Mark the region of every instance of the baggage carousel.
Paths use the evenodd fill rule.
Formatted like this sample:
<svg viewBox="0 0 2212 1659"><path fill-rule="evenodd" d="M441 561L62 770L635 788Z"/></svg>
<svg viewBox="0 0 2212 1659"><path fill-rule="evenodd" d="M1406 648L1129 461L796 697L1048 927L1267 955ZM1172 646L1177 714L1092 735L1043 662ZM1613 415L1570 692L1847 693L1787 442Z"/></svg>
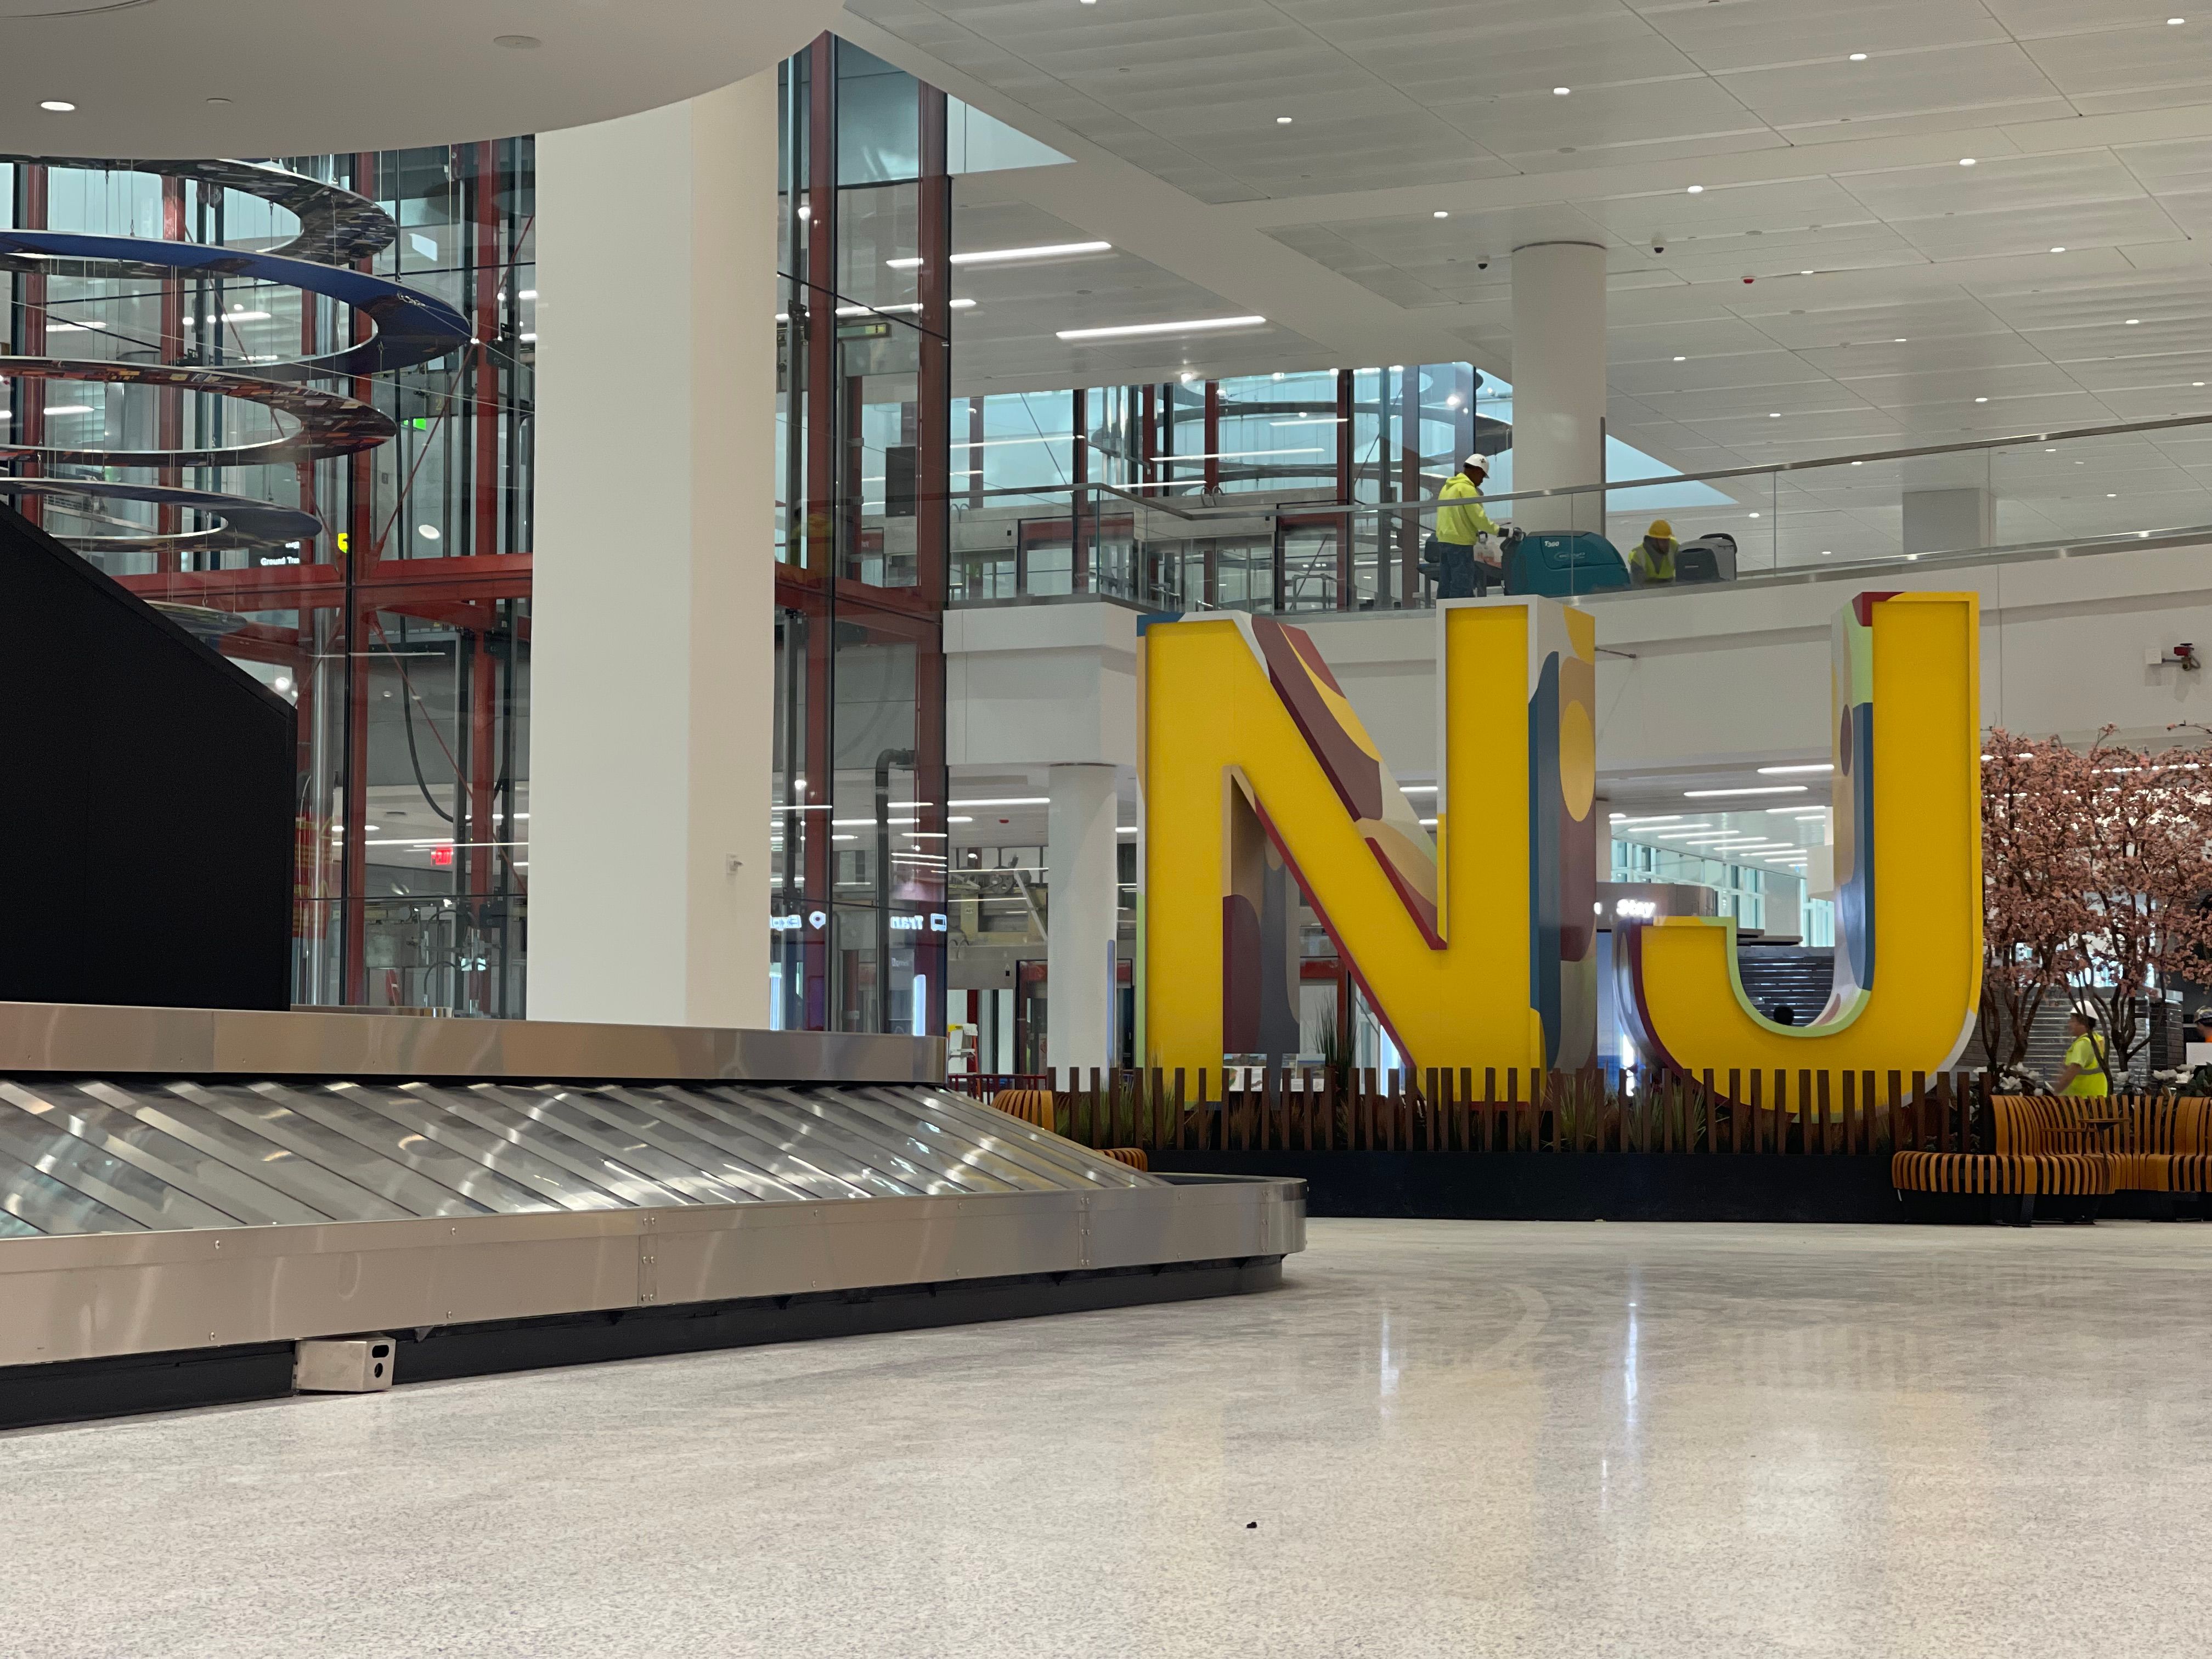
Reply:
<svg viewBox="0 0 2212 1659"><path fill-rule="evenodd" d="M345 1390L550 1364L1267 1289L1304 1239L1304 1182L1150 1176L946 1090L941 1039L21 1003L0 1005L0 1427L289 1393L296 1387Z"/></svg>

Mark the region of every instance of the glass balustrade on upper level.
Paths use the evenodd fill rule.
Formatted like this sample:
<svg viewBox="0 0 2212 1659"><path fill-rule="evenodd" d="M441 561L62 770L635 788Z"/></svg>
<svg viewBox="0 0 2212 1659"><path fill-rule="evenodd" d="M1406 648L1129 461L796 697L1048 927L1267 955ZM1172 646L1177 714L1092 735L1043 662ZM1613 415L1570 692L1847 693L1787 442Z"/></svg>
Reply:
<svg viewBox="0 0 2212 1659"><path fill-rule="evenodd" d="M1484 505L1498 533L1475 544L1474 579L1435 541L1444 475L1423 471L1424 500L1346 504L1300 478L1210 494L1192 483L1074 483L972 489L954 497L950 600L971 606L1094 595L1159 610L1236 609L1282 612L1420 608L1453 593L1483 589L1577 598L1670 588L1863 576L1923 562L1947 565L2118 551L2212 540L2212 416L1536 490L1486 492Z"/></svg>

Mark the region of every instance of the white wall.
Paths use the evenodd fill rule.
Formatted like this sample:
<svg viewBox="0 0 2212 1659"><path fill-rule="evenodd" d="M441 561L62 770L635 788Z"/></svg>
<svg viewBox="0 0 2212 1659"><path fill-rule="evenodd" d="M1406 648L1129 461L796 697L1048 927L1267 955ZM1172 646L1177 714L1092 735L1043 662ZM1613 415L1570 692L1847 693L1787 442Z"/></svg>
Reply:
<svg viewBox="0 0 2212 1659"><path fill-rule="evenodd" d="M1929 570L1894 569L1858 579L1593 597L1585 603L1598 622L1599 769L1613 780L1709 769L1716 765L1825 757L1828 750L1830 630L1832 617L1859 591L1976 591L1982 599L1983 720L2026 734L2085 741L2107 721L2134 742L2165 744L2172 722L2212 723L2212 673L2146 666L2146 656L2185 640L2212 654L2212 548L2190 547ZM958 611L948 633L955 758L976 764L1134 759L1134 613L1096 603ZM1309 629L1394 770L1407 777L1433 777L1437 767L1433 674L1437 626L1434 613L1321 613L1289 618Z"/></svg>
<svg viewBox="0 0 2212 1659"><path fill-rule="evenodd" d="M529 1009L533 1018L734 1025L766 1025L773 665L776 88L773 71L695 100L595 127L541 134L538 144L538 371L532 680Z"/></svg>
<svg viewBox="0 0 2212 1659"><path fill-rule="evenodd" d="M1134 766L1136 757L1135 687L1136 611L1103 600L956 610L946 615L948 759L953 765L1092 763Z"/></svg>

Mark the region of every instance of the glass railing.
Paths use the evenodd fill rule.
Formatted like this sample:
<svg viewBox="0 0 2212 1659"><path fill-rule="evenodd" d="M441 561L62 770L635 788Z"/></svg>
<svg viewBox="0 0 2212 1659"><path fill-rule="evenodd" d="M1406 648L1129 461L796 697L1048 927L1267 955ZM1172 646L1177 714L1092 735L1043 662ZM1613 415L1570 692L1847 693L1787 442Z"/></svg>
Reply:
<svg viewBox="0 0 2212 1659"><path fill-rule="evenodd" d="M1316 490L1215 492L1097 483L973 493L953 511L951 602L961 605L1100 596L1158 610L1237 609L1277 611L1406 609L1476 590L1579 597L1692 586L1799 580L1928 562L2020 559L2212 539L2212 416L2197 416L1956 444L1841 455L1789 463L1485 495L1498 534L1477 542L1472 562L1435 544L1439 501L1341 504Z"/></svg>

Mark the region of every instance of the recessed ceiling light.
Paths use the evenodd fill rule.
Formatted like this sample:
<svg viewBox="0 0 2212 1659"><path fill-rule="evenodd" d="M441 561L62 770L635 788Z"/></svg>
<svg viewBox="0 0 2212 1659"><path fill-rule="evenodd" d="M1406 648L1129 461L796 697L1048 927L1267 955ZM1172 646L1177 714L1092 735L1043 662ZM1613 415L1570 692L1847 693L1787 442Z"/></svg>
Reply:
<svg viewBox="0 0 2212 1659"><path fill-rule="evenodd" d="M1048 797L1029 798L994 798L951 801L947 804L952 808L1006 806L1046 805L1050 804Z"/></svg>
<svg viewBox="0 0 2212 1659"><path fill-rule="evenodd" d="M1294 118L1288 116L1279 116L1275 118L1276 125L1291 125Z"/></svg>
<svg viewBox="0 0 2212 1659"><path fill-rule="evenodd" d="M1962 167L1972 167L1978 165L1977 158L1970 157L1965 157L1960 159L1959 165Z"/></svg>
<svg viewBox="0 0 2212 1659"><path fill-rule="evenodd" d="M1705 187L1701 185L1692 185L1687 187L1687 193L1693 194L1703 193Z"/></svg>
<svg viewBox="0 0 2212 1659"><path fill-rule="evenodd" d="M1822 550L1820 556L1832 556L1832 550Z"/></svg>
<svg viewBox="0 0 2212 1659"><path fill-rule="evenodd" d="M1440 210L1432 211L1432 218L1441 220L1449 218L1449 211Z"/></svg>
<svg viewBox="0 0 2212 1659"><path fill-rule="evenodd" d="M42 101L40 106L42 110L52 112L74 112L77 106L72 102L55 100Z"/></svg>
<svg viewBox="0 0 2212 1659"><path fill-rule="evenodd" d="M1985 396L1978 396L1973 400L1978 404L1986 404L1990 399Z"/></svg>
<svg viewBox="0 0 2212 1659"><path fill-rule="evenodd" d="M437 527L426 524L418 526L417 534L424 539L434 541L441 540L441 532Z"/></svg>
<svg viewBox="0 0 2212 1659"><path fill-rule="evenodd" d="M2117 492L2107 492L2106 499L2117 499Z"/></svg>
<svg viewBox="0 0 2212 1659"><path fill-rule="evenodd" d="M1565 86L1553 88L1553 96L1566 96L1571 94L1571 88Z"/></svg>
<svg viewBox="0 0 2212 1659"><path fill-rule="evenodd" d="M2193 387L2203 387L2206 384L2205 382L2198 381L2191 383Z"/></svg>
<svg viewBox="0 0 2212 1659"><path fill-rule="evenodd" d="M1749 518L1756 520L1761 516L1758 511L1753 511L1748 514Z"/></svg>
<svg viewBox="0 0 2212 1659"><path fill-rule="evenodd" d="M1680 362L1686 361L1686 356L1677 356L1673 358L1674 362Z"/></svg>
<svg viewBox="0 0 2212 1659"><path fill-rule="evenodd" d="M1806 785L1784 785L1759 787L1688 791L1684 792L1686 799L1702 799L1741 796L1761 796L1809 793Z"/></svg>
<svg viewBox="0 0 2212 1659"><path fill-rule="evenodd" d="M92 406L79 404L66 404L49 408L45 412L49 416L78 415L93 413Z"/></svg>
<svg viewBox="0 0 2212 1659"><path fill-rule="evenodd" d="M1055 331L1057 338L1065 341L1121 337L1261 325L1268 321L1263 315L1245 316L1109 326Z"/></svg>
<svg viewBox="0 0 2212 1659"><path fill-rule="evenodd" d="M1856 62L1866 61L1868 54L1864 52L1855 52L1849 55L1849 61Z"/></svg>
<svg viewBox="0 0 2212 1659"><path fill-rule="evenodd" d="M1814 270L1809 269L1802 270L1798 273L1802 276L1810 276L1815 274Z"/></svg>
<svg viewBox="0 0 2212 1659"><path fill-rule="evenodd" d="M2133 318L2125 319L2125 325L2134 326L2139 325L2141 319Z"/></svg>
<svg viewBox="0 0 2212 1659"><path fill-rule="evenodd" d="M1832 763L1799 764L1764 766L1756 769L1761 775L1781 775L1800 774L1831 774L1834 769Z"/></svg>
<svg viewBox="0 0 2212 1659"><path fill-rule="evenodd" d="M2180 26L2185 23L2186 19L2180 17L2172 17L2166 20L2167 26Z"/></svg>
<svg viewBox="0 0 2212 1659"><path fill-rule="evenodd" d="M1768 418L1781 418L1781 411L1771 411Z"/></svg>

